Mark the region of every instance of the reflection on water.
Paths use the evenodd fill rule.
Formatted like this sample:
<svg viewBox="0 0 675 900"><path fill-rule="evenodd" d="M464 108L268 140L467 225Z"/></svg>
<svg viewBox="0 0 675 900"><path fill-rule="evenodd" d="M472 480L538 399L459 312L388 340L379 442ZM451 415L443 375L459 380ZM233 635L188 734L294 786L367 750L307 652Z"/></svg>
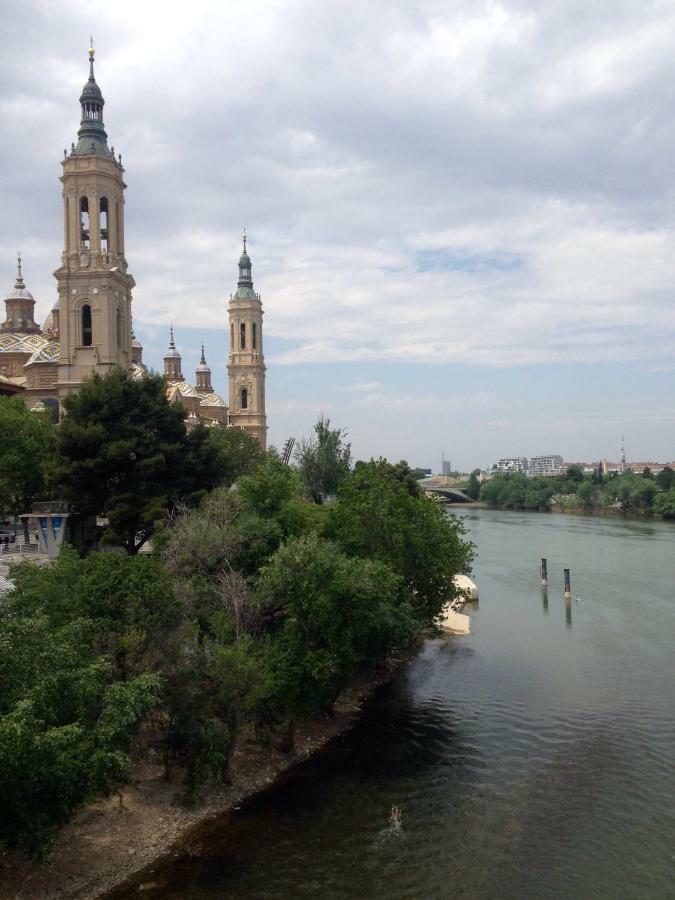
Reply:
<svg viewBox="0 0 675 900"><path fill-rule="evenodd" d="M175 898L402 898L664 898L673 896L673 780L675 679L670 655L675 623L673 529L672 525L564 516L470 510L463 516L480 553L474 570L482 602L467 610L472 617L472 635L427 642L397 681L377 694L354 731L300 770L288 782L244 807L205 840L196 855L144 878L160 885L155 889L118 895ZM568 566L584 602L565 601L555 581ZM539 558L549 559L549 589L541 589ZM394 804L402 810L401 826L393 830L388 819Z"/></svg>

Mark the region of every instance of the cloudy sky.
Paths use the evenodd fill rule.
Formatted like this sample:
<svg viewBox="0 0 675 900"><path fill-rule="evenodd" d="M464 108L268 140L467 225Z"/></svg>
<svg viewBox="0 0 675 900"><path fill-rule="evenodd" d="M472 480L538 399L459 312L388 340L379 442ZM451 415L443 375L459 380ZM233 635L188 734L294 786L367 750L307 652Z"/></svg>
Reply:
<svg viewBox="0 0 675 900"><path fill-rule="evenodd" d="M134 322L149 364L159 368L173 321L186 376L192 375L203 338L217 389L226 394L227 301L234 288L242 227L248 228L255 284L264 301L270 442L308 433L320 411L348 430L356 457L381 455L439 469L442 450L459 469L488 464L499 456L560 452L567 460L615 458L624 431L629 459L675 459L675 169L675 2L654 0L506 0L500 3L477 0L262 0L180 3L121 0L0 0L3 50L0 60L0 191L0 276L7 289L13 284L16 249L24 253L26 279L44 316L57 296L53 276L63 244L59 161L77 132L89 34L93 32L109 142L123 153L127 185L126 254L135 279Z"/></svg>

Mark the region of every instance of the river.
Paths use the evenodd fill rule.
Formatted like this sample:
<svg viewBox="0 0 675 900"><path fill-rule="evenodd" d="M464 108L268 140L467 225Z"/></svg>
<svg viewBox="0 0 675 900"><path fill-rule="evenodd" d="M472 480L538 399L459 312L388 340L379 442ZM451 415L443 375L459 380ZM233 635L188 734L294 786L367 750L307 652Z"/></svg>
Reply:
<svg viewBox="0 0 675 900"><path fill-rule="evenodd" d="M325 900L429 898L554 898L558 899L675 898L675 711L675 526L670 524L530 513L465 510L460 513L479 552L473 569L481 601L471 609L472 635L428 641L398 678L375 696L355 729L277 788L243 808L209 837L201 854L176 863L145 896L191 900L217 898L309 898ZM563 601L562 569L567 566L581 603ZM543 594L538 570L540 556L548 559L549 589ZM388 826L389 812L394 803L402 809L401 828Z"/></svg>

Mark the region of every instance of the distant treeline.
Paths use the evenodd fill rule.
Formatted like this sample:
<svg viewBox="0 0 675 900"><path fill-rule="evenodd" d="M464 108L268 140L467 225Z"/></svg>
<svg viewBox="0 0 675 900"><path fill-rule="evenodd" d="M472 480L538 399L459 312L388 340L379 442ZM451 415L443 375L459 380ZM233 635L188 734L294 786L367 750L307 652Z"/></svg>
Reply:
<svg viewBox="0 0 675 900"><path fill-rule="evenodd" d="M598 472L591 475L585 475L579 467L571 466L564 475L556 478L542 477L529 477L521 473L496 475L480 485L479 498L493 508L532 510L548 510L554 507L562 509L580 509L587 512L615 509L624 514L657 514L666 519L675 519L675 471L667 466L655 476L646 468L641 475L629 472L604 476Z"/></svg>

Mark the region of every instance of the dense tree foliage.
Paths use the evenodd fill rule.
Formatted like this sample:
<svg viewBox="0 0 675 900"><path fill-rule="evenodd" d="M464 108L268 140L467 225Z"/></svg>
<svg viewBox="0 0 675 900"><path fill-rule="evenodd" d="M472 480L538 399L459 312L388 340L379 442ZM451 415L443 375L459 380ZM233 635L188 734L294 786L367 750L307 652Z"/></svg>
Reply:
<svg viewBox="0 0 675 900"><path fill-rule="evenodd" d="M345 442L346 432L342 429L330 429L330 421L322 413L314 427L315 436L309 439L301 439L294 454L301 477L309 494L315 502L320 503L328 496L335 494L349 472L351 457L351 445Z"/></svg>
<svg viewBox="0 0 675 900"><path fill-rule="evenodd" d="M631 512L645 512L650 510L657 492L658 488L654 480L640 475L636 475L631 472L627 472L609 479L603 487L603 501L606 506L615 506L624 514Z"/></svg>
<svg viewBox="0 0 675 900"><path fill-rule="evenodd" d="M219 484L228 486L234 483L240 475L251 474L263 459L264 454L258 440L240 427L210 428L208 432L209 441L216 453L216 470Z"/></svg>
<svg viewBox="0 0 675 900"><path fill-rule="evenodd" d="M478 476L480 474L480 470L475 470L470 473L466 490L466 494L472 499L477 501L480 497L481 491L481 485Z"/></svg>
<svg viewBox="0 0 675 900"><path fill-rule="evenodd" d="M84 516L100 516L108 521L103 534L106 541L119 544L134 555L154 532L157 525L179 501L194 502L222 480L221 464L224 452L211 438L209 431L201 425L187 433L182 406L167 401L163 377L154 375L136 380L120 369L104 377L96 375L63 401L66 413L57 431L57 457L54 479L55 488Z"/></svg>
<svg viewBox="0 0 675 900"><path fill-rule="evenodd" d="M468 570L471 562L471 547L461 539L462 525L458 520L447 516L439 506L420 495L411 495L405 482L400 479L385 460L372 460L356 467L339 492L339 503L330 509L325 535L333 539L350 555L379 560L387 564L402 577L407 596L420 621L429 621L440 612L441 607L452 593L452 579L454 575Z"/></svg>
<svg viewBox="0 0 675 900"><path fill-rule="evenodd" d="M656 477L657 484L661 490L669 492L675 485L675 471L669 466L665 466L658 474Z"/></svg>
<svg viewBox="0 0 675 900"><path fill-rule="evenodd" d="M616 509L624 515L633 514L645 515L654 512L662 516L668 502L659 491L670 482L670 476L666 471L667 467L655 479L650 472L638 475L630 471L623 473L612 473L606 477L595 473L585 477L579 467L570 467L564 476L547 478L530 478L524 475L497 475L482 485L481 498L494 507L517 509L547 509L556 502L566 509L580 508L587 512Z"/></svg>
<svg viewBox="0 0 675 900"><path fill-rule="evenodd" d="M537 510L548 510L551 500L556 491L556 487L552 479L541 477L529 477L523 474L495 475L481 486L481 498L491 506L508 509Z"/></svg>
<svg viewBox="0 0 675 900"><path fill-rule="evenodd" d="M334 544L311 534L289 540L262 570L258 587L258 596L262 609L283 610L284 615L278 628L271 633L266 642L267 663L273 675L269 680L267 702L270 709L293 715L329 709L344 686L364 664L380 658L393 647L406 645L419 626L408 601L399 589L400 578L385 563L348 557Z"/></svg>
<svg viewBox="0 0 675 900"><path fill-rule="evenodd" d="M675 519L675 490L670 490L657 495L654 500L653 509L658 514L669 520Z"/></svg>
<svg viewBox="0 0 675 900"><path fill-rule="evenodd" d="M66 822L79 804L90 796L107 792L124 777L130 762L128 753L133 734L143 715L160 701L160 662L163 644L176 617L169 578L154 560L100 554L83 561L66 548L57 563L44 569L25 562L11 569L16 589L3 597L0 613L0 845L18 847L38 857L48 850L59 826Z"/></svg>
<svg viewBox="0 0 675 900"><path fill-rule="evenodd" d="M28 409L20 398L0 397L0 516L9 514L15 516L30 511L32 502L41 498L45 491L46 474L53 455L54 439L54 429L48 412L34 412Z"/></svg>
<svg viewBox="0 0 675 900"><path fill-rule="evenodd" d="M409 465L381 460L358 464L351 474L343 433L320 419L315 445L320 472L310 492L319 496L338 490L338 501L325 507L308 499L307 479L272 452L263 455L235 430L185 429L182 411L165 400L163 380L153 377L135 381L119 372L87 382L66 401L67 413L57 432L58 463L53 481L81 513L107 517L107 539L123 544L128 553L98 552L82 558L67 547L52 566L41 568L24 562L10 572L17 587L0 602L0 844L41 856L80 803L122 784L135 754L159 752L168 778L180 771L183 798L193 800L207 778L228 779L230 759L241 731L289 750L298 717L330 711L340 692L355 676L382 662L389 652L406 646L454 594L453 576L469 567L472 555L459 523L423 496ZM135 553L154 532L154 556Z"/></svg>

